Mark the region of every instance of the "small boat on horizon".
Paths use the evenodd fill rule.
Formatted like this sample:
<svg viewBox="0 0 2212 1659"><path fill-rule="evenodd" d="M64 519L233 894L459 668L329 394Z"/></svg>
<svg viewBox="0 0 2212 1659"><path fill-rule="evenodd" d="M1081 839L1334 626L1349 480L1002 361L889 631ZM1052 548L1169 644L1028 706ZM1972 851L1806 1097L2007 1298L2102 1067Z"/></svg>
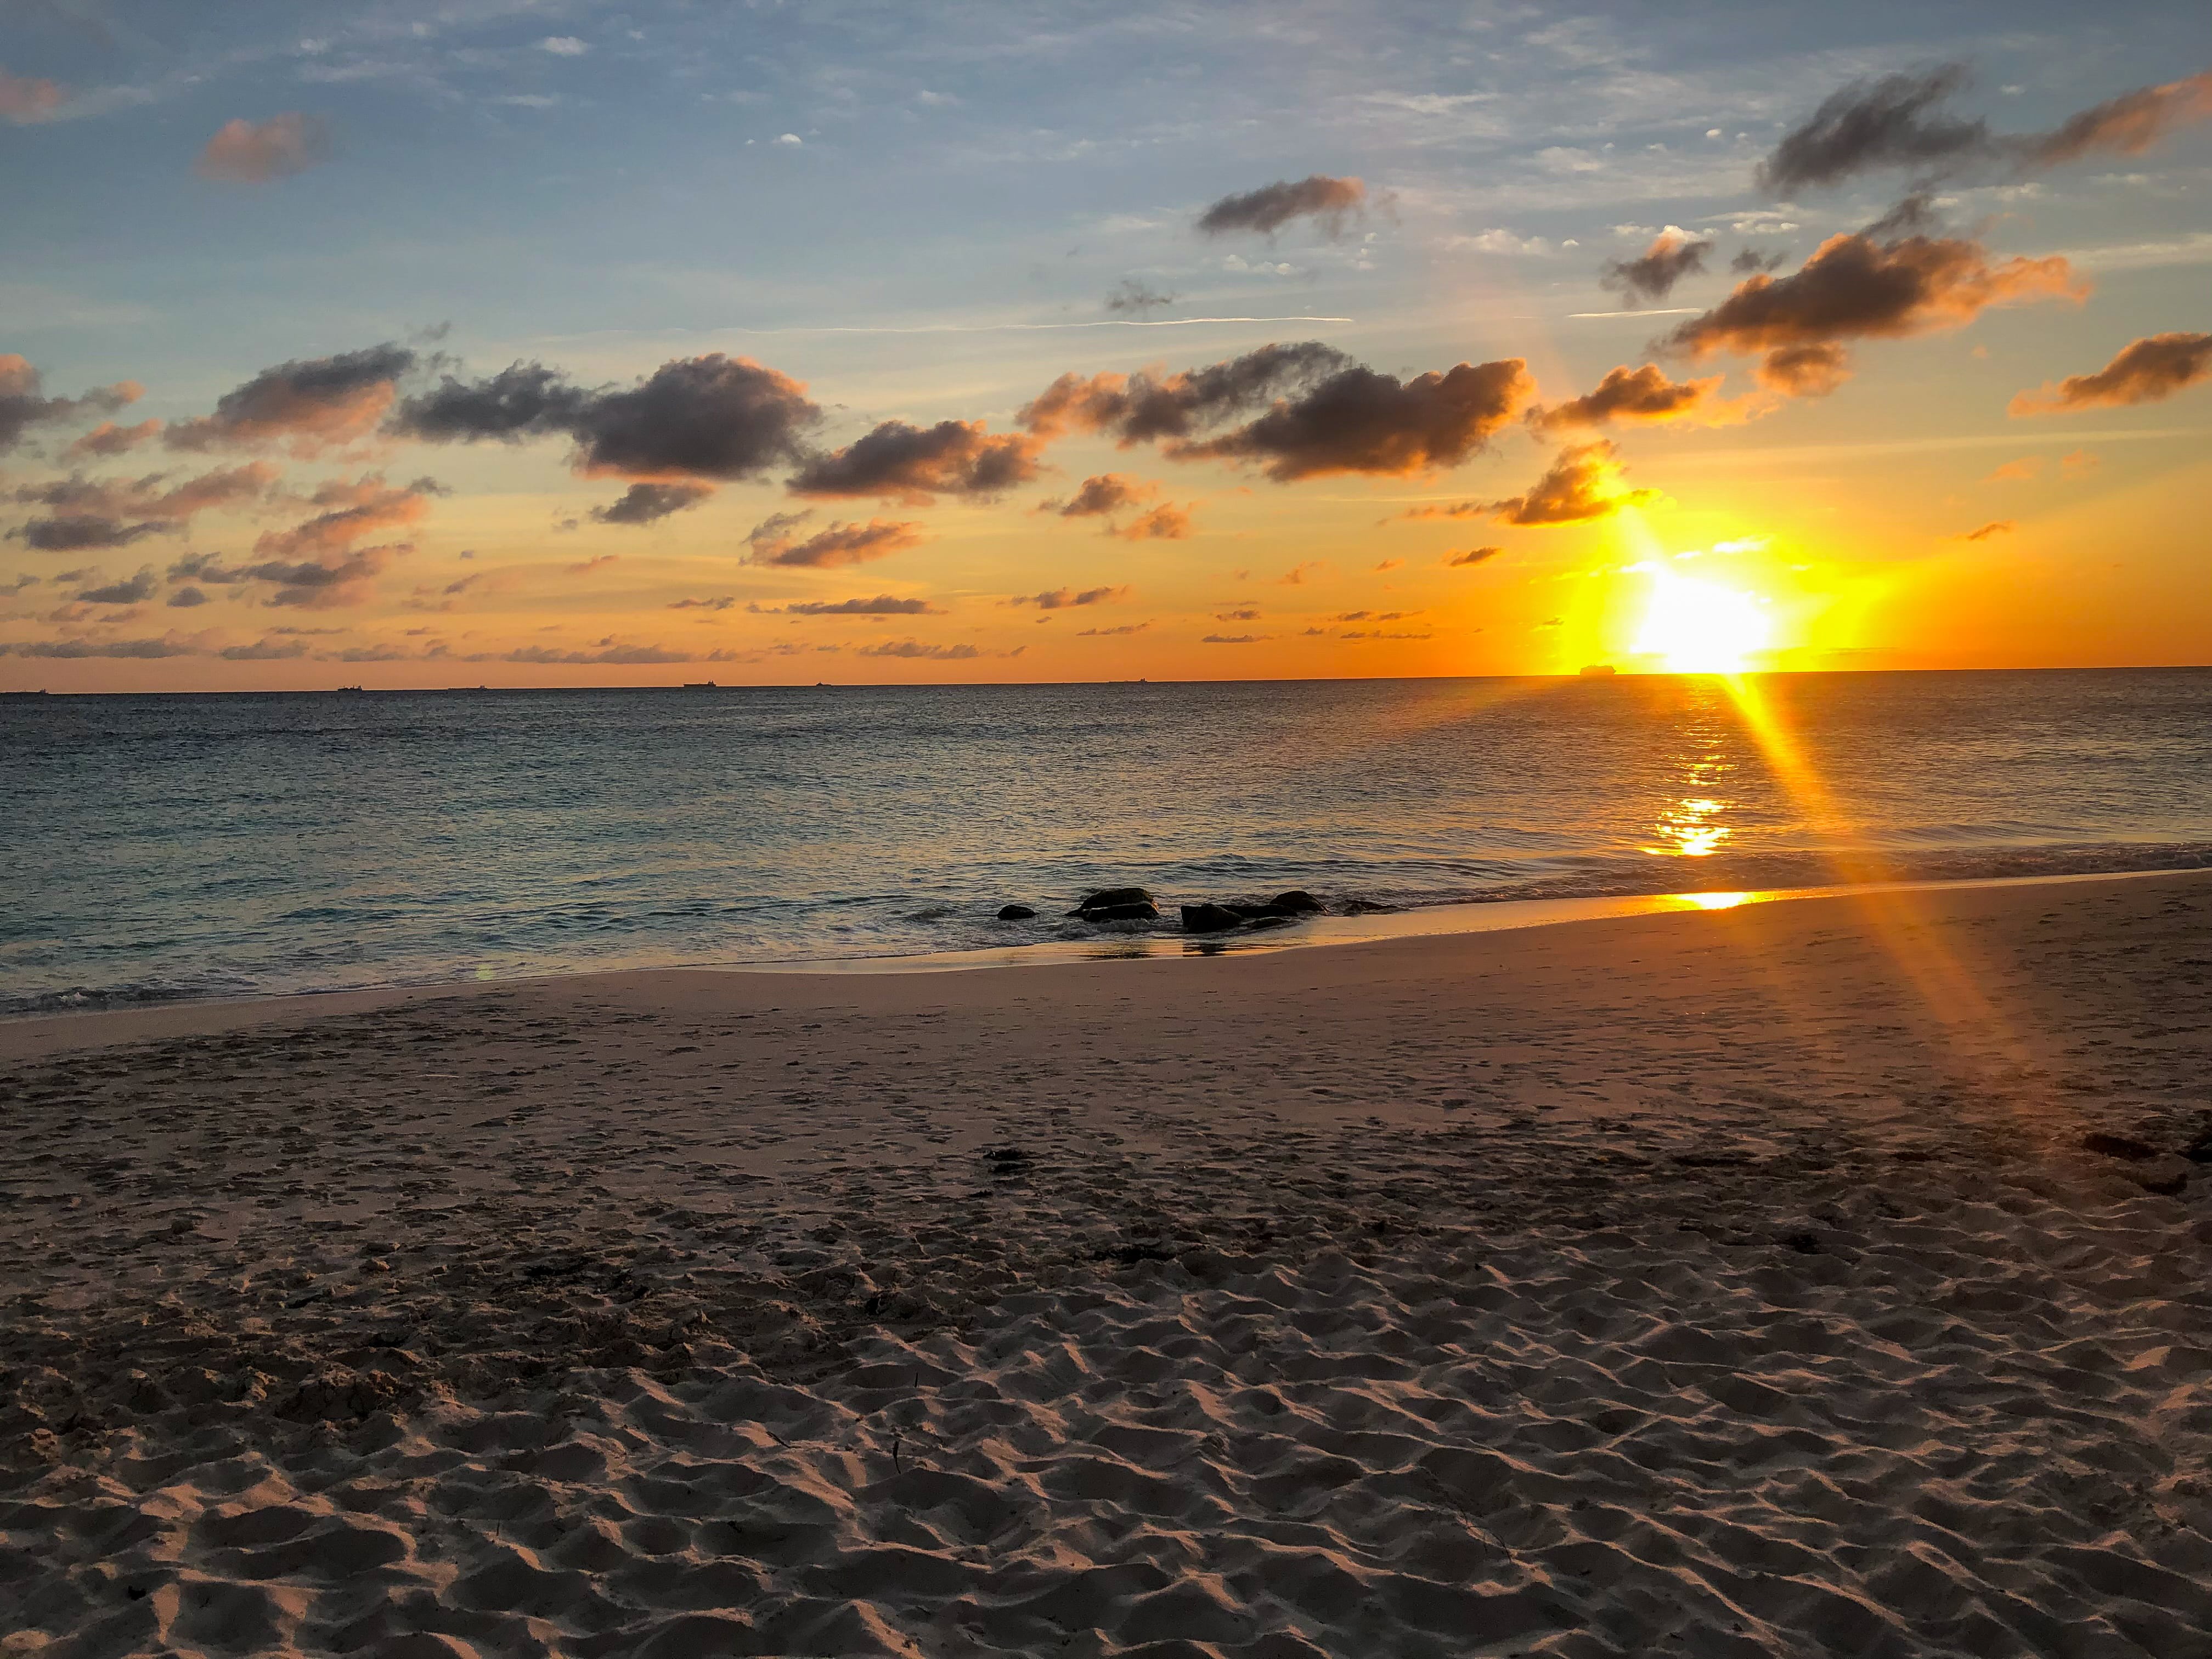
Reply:
<svg viewBox="0 0 2212 1659"><path fill-rule="evenodd" d="M1579 671L1579 677L1586 678L1601 678L1615 677L1617 672L1614 666L1609 664L1593 664L1583 666Z"/></svg>

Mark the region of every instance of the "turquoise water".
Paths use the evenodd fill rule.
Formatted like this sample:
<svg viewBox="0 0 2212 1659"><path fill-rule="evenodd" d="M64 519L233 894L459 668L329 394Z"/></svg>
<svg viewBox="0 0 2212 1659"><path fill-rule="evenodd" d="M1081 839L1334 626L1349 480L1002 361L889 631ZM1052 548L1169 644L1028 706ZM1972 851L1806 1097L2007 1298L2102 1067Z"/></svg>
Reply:
<svg viewBox="0 0 2212 1659"><path fill-rule="evenodd" d="M1093 932L1060 914L1088 886L1141 883L1169 901L1261 896L1296 885L1344 906L1811 885L1865 874L1864 855L1900 879L2017 875L2212 865L2212 671L1768 676L1757 694L1803 764L1781 768L1726 683L1708 678L771 690L320 694L0 699L0 1012L648 964L881 956L1002 945ZM1007 901L1034 904L1036 922L997 922Z"/></svg>

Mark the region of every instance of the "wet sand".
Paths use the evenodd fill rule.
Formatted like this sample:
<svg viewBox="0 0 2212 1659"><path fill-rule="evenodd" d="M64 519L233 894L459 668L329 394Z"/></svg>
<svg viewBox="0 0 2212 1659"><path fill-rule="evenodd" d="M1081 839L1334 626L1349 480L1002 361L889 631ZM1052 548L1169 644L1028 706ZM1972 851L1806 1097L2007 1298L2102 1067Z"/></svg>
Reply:
<svg viewBox="0 0 2212 1659"><path fill-rule="evenodd" d="M1394 1655L2172 1654L2212 1650L2212 1169L2180 1156L2212 1121L2212 873L1826 899L1327 949L956 975L843 976L669 971L23 1022L0 1028L0 1099L13 1132L0 1218L0 1653Z"/></svg>

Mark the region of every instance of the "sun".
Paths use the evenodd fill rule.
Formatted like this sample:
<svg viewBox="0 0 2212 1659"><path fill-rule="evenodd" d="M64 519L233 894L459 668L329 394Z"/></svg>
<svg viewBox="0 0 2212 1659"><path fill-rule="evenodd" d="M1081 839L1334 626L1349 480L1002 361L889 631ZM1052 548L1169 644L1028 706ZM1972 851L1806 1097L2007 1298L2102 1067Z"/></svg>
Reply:
<svg viewBox="0 0 2212 1659"><path fill-rule="evenodd" d="M1669 672L1736 674L1748 668L1751 658L1766 647L1771 629L1760 601L1754 594L1712 582L1684 578L1662 568L1652 572L1652 589L1633 648L1638 654L1658 657Z"/></svg>

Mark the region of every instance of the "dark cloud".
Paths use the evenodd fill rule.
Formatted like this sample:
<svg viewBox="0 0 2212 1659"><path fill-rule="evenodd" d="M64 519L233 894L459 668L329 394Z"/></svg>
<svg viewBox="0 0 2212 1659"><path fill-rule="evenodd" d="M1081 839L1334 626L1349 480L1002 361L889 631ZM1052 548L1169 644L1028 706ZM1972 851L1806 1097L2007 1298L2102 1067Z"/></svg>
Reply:
<svg viewBox="0 0 2212 1659"><path fill-rule="evenodd" d="M1657 303L1668 299L1677 283L1688 275L1704 273L1705 258L1714 246L1710 240L1693 240L1672 230L1657 236L1640 257L1628 261L1607 260L1601 268L1600 286L1622 295L1624 303Z"/></svg>
<svg viewBox="0 0 2212 1659"><path fill-rule="evenodd" d="M1087 378L1065 374L1018 413L1017 422L1041 438L1052 439L1071 433L1097 432L1112 435L1123 448L1164 439L1183 439L1241 413L1261 407L1275 398L1305 389L1351 366L1354 360L1318 341L1285 344L1270 343L1232 360L1168 375L1149 369L1131 375L1107 373Z"/></svg>
<svg viewBox="0 0 2212 1659"><path fill-rule="evenodd" d="M1862 173L1893 167L1907 169L1925 181L1978 170L2027 173L2100 154L2140 155L2179 126L2212 117L2212 71L2126 93L2080 112L2045 134L1996 135L1983 119L1961 118L1939 107L1969 82L1966 65L1952 62L1918 74L1898 74L1848 86L1826 99L1811 118L1784 135L1756 172L1759 185L1778 194L1840 183Z"/></svg>
<svg viewBox="0 0 2212 1659"><path fill-rule="evenodd" d="M1110 473L1086 477L1073 496L1064 501L1056 499L1041 503L1037 511L1056 513L1064 517L1108 515L1157 495L1158 486L1119 474Z"/></svg>
<svg viewBox="0 0 2212 1659"><path fill-rule="evenodd" d="M67 514L29 520L9 534L30 547L43 551L74 551L122 546L170 529L170 525L155 522L131 523L100 514Z"/></svg>
<svg viewBox="0 0 2212 1659"><path fill-rule="evenodd" d="M1035 478L1042 439L1021 434L988 434L984 422L948 420L926 428L896 420L883 422L844 449L811 459L787 483L792 494L817 497L882 497L924 505L941 493L985 498Z"/></svg>
<svg viewBox="0 0 2212 1659"><path fill-rule="evenodd" d="M328 357L289 361L265 370L220 398L211 415L170 423L162 435L165 445L174 449L199 450L283 442L302 454L368 435L375 427L394 399L397 380L416 366L416 353L398 343L386 343Z"/></svg>
<svg viewBox="0 0 2212 1659"><path fill-rule="evenodd" d="M607 507L592 509L591 517L601 522L621 525L647 525L697 505L714 493L714 486L697 483L661 483L642 482L632 484L619 499Z"/></svg>
<svg viewBox="0 0 2212 1659"><path fill-rule="evenodd" d="M544 364L519 362L485 380L467 383L448 375L434 389L404 401L391 422L395 434L431 442L511 441L560 434L574 439L578 471L660 481L747 478L805 459L804 435L821 417L801 383L750 360L714 354L667 362L632 388L581 389Z"/></svg>
<svg viewBox="0 0 2212 1659"><path fill-rule="evenodd" d="M1313 218L1331 237L1340 234L1347 215L1364 208L1368 194L1361 179L1315 174L1298 181L1279 181L1245 193L1229 195L1212 204L1197 220L1197 229L1210 235L1241 231L1270 234L1297 218Z"/></svg>
<svg viewBox="0 0 2212 1659"><path fill-rule="evenodd" d="M1622 489L1618 483L1615 451L1611 443L1601 441L1562 450L1538 483L1522 495L1489 503L1488 511L1505 522L1524 526L1550 526L1583 522L1607 517L1625 507L1638 505L1656 498L1658 492L1650 489Z"/></svg>
<svg viewBox="0 0 2212 1659"><path fill-rule="evenodd" d="M1850 353L1845 346L1831 343L1816 343L1777 348L1767 354L1756 370L1756 378L1764 388L1786 396L1804 398L1829 395L1850 376Z"/></svg>
<svg viewBox="0 0 2212 1659"><path fill-rule="evenodd" d="M689 598L671 603L667 608L681 610L698 609L718 611L729 610L738 602L732 594L712 598Z"/></svg>
<svg viewBox="0 0 2212 1659"><path fill-rule="evenodd" d="M15 354L0 354L0 455L13 450L33 427L66 423L92 416L112 414L143 396L143 387L127 380L88 392L76 398L43 397L40 373L26 359Z"/></svg>
<svg viewBox="0 0 2212 1659"><path fill-rule="evenodd" d="M1132 635L1147 629L1152 624L1148 622L1104 628L1096 628L1079 630L1075 637L1106 637Z"/></svg>
<svg viewBox="0 0 2212 1659"><path fill-rule="evenodd" d="M1443 563L1448 568L1462 568L1473 566L1487 561L1498 556L1504 550L1501 546L1480 546L1458 552L1447 553Z"/></svg>
<svg viewBox="0 0 2212 1659"><path fill-rule="evenodd" d="M1739 250L1731 259L1729 268L1732 272L1740 275L1771 271L1786 263L1788 256L1786 251L1763 252L1747 246Z"/></svg>
<svg viewBox="0 0 2212 1659"><path fill-rule="evenodd" d="M264 499L281 476L276 467L254 461L231 468L220 468L172 483L169 474L151 473L132 480L88 479L80 475L17 488L11 495L15 501L38 504L64 514L87 515L118 520L160 520L159 524L139 524L140 534L185 521L203 511Z"/></svg>
<svg viewBox="0 0 2212 1659"><path fill-rule="evenodd" d="M1675 328L1660 344L1701 359L1718 353L1765 354L1761 381L1778 391L1802 384L1828 390L1848 371L1844 343L1858 338L1905 337L1965 325L1987 308L2056 297L2079 299L2086 291L2063 258L2015 258L1995 264L1978 241L1914 234L1890 240L1862 232L1840 234L1826 240L1800 270L1786 276L1752 276L1717 307Z"/></svg>
<svg viewBox="0 0 2212 1659"><path fill-rule="evenodd" d="M1012 599L1009 603L1017 605L1035 605L1046 611L1115 602L1129 597L1133 589L1125 586L1102 586L1079 592L1066 587Z"/></svg>
<svg viewBox="0 0 2212 1659"><path fill-rule="evenodd" d="M978 658L983 653L973 644L942 645L927 645L910 639L898 641L887 641L859 648L855 654L865 657L893 658L937 660L968 660Z"/></svg>
<svg viewBox="0 0 2212 1659"><path fill-rule="evenodd" d="M782 608L788 614L816 616L881 616L943 614L921 599L903 599L886 594L868 598L857 598L838 602L813 602L794 603Z"/></svg>
<svg viewBox="0 0 2212 1659"><path fill-rule="evenodd" d="M296 639L283 640L267 636L251 644L222 647L216 654L222 659L235 661L260 661L295 659L307 656L310 648L304 641Z"/></svg>
<svg viewBox="0 0 2212 1659"><path fill-rule="evenodd" d="M299 173L329 159L331 149L328 125L320 118L297 112L281 113L258 124L238 118L225 123L204 146L196 165L202 177L234 182L264 183Z"/></svg>
<svg viewBox="0 0 2212 1659"><path fill-rule="evenodd" d="M805 568L831 568L875 560L920 544L925 538L920 523L873 520L866 524L836 522L804 539L795 535L795 527L807 514L775 514L748 534L748 563Z"/></svg>
<svg viewBox="0 0 2212 1659"><path fill-rule="evenodd" d="M1273 636L1254 635L1224 635L1217 634L1202 636L1200 642L1210 644L1236 645L1266 641Z"/></svg>
<svg viewBox="0 0 2212 1659"><path fill-rule="evenodd" d="M135 576L122 581L80 592L76 597L81 603L99 605L135 605L151 598L158 589L158 580L151 568L140 569Z"/></svg>
<svg viewBox="0 0 2212 1659"><path fill-rule="evenodd" d="M1999 535L2009 533L2016 527L2013 521L1998 520L1987 522L1972 531L1962 533L1959 538L1969 542L1980 542Z"/></svg>
<svg viewBox="0 0 2212 1659"><path fill-rule="evenodd" d="M100 658L119 659L164 659L196 653L191 644L165 638L155 639L94 641L78 639L0 643L0 654L11 653L22 657L68 659Z"/></svg>
<svg viewBox="0 0 2212 1659"><path fill-rule="evenodd" d="M1649 363L1632 370L1624 365L1612 368L1589 393L1548 409L1532 412L1532 422L1547 430L1601 425L1618 420L1655 423L1702 419L1710 422L1721 416L1723 407L1717 398L1723 376L1678 382L1671 380L1657 365Z"/></svg>
<svg viewBox="0 0 2212 1659"><path fill-rule="evenodd" d="M543 647L526 647L510 651L490 659L535 665L658 665L690 662L700 659L695 653L671 650L651 645L629 646L611 645L590 650L562 649ZM720 659L721 653L715 653L708 659Z"/></svg>
<svg viewBox="0 0 2212 1659"><path fill-rule="evenodd" d="M2135 339L2101 369L2015 395L2008 408L2012 416L2023 416L2094 408L2117 407L2160 401L2212 376L2212 333L2166 332Z"/></svg>
<svg viewBox="0 0 2212 1659"><path fill-rule="evenodd" d="M1111 528L1109 532L1124 540L1184 539L1191 536L1194 523L1188 509L1171 503L1163 503L1120 526Z"/></svg>
<svg viewBox="0 0 2212 1659"><path fill-rule="evenodd" d="M1106 297L1103 307L1109 313L1148 315L1152 310L1175 303L1178 296L1173 294L1155 289L1139 279L1131 277L1123 279Z"/></svg>
<svg viewBox="0 0 2212 1659"><path fill-rule="evenodd" d="M1344 368L1295 398L1279 400L1267 413L1237 430L1203 442L1176 442L1167 452L1176 459L1227 459L1256 465L1278 483L1346 472L1400 476L1457 465L1481 447L1520 411L1535 389L1523 361L1516 358L1429 372L1407 381L1360 366Z"/></svg>
<svg viewBox="0 0 2212 1659"><path fill-rule="evenodd" d="M193 608L210 602L207 594L198 588L189 585L179 588L173 592L167 602L171 608Z"/></svg>

